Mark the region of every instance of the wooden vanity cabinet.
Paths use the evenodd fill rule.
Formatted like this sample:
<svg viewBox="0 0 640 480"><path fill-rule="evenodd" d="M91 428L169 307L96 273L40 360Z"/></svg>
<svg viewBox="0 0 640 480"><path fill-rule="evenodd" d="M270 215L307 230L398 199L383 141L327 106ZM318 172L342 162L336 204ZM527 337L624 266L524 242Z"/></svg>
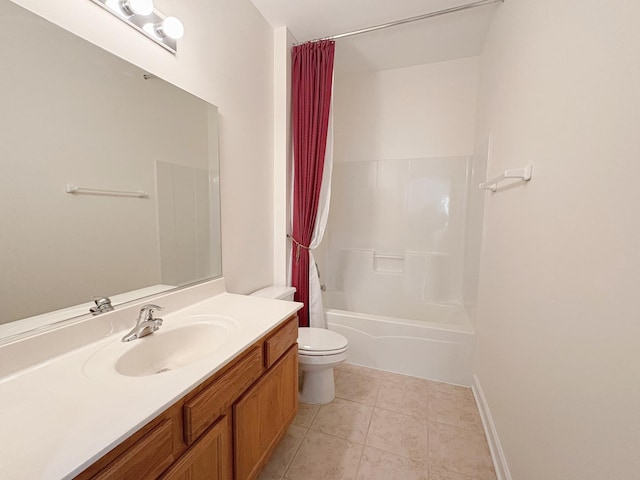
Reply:
<svg viewBox="0 0 640 480"><path fill-rule="evenodd" d="M148 479L157 478L170 466L177 460L186 449L183 440L181 405L174 405L146 425L77 476L74 480Z"/></svg>
<svg viewBox="0 0 640 480"><path fill-rule="evenodd" d="M231 410L213 426L175 463L161 476L161 480L228 480L233 478L232 469L232 451L231 434L232 430L231 419Z"/></svg>
<svg viewBox="0 0 640 480"><path fill-rule="evenodd" d="M248 353L234 363L232 368L217 378L215 382L198 392L190 394L184 402L184 439L186 444L190 445L198 438L244 393L264 372L262 346L258 345L250 348Z"/></svg>
<svg viewBox="0 0 640 480"><path fill-rule="evenodd" d="M257 477L297 412L297 316L294 315L269 334L244 350L237 358L107 454L79 475L75 480L128 480L132 479L151 480L252 480Z"/></svg>
<svg viewBox="0 0 640 480"><path fill-rule="evenodd" d="M236 479L253 480L258 476L297 412L297 381L298 375L297 346L292 346L287 352L234 406L234 423L235 467Z"/></svg>

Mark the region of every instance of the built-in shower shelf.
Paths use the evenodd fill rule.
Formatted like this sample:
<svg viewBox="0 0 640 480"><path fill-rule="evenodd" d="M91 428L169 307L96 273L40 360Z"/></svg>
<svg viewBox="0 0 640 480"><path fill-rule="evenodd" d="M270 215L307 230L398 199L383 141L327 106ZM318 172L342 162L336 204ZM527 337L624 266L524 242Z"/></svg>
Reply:
<svg viewBox="0 0 640 480"><path fill-rule="evenodd" d="M404 269L404 264L405 256L403 255L380 254L374 253L373 258L373 271L380 273L403 273Z"/></svg>

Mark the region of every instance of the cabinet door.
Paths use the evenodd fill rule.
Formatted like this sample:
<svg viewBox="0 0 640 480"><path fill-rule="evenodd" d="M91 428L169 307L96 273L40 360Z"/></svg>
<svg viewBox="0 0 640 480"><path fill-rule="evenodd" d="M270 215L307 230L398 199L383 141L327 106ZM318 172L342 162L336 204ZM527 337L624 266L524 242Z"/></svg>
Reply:
<svg viewBox="0 0 640 480"><path fill-rule="evenodd" d="M231 422L230 415L228 414L223 417L197 442L160 478L164 480L232 480L231 468L232 464L231 451Z"/></svg>
<svg viewBox="0 0 640 480"><path fill-rule="evenodd" d="M234 465L235 480L252 480L256 478L297 412L297 386L298 378L297 347L295 344L245 395L234 407L234 423L235 451Z"/></svg>

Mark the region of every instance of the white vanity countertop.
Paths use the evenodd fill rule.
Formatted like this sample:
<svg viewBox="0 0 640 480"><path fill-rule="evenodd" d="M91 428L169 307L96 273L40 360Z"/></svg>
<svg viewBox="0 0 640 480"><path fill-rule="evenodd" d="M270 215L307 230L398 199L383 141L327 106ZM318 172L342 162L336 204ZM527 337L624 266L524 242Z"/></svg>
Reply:
<svg viewBox="0 0 640 480"><path fill-rule="evenodd" d="M124 350L129 349L145 339L124 343L119 340L125 332L117 332L108 337L6 377L0 379L0 476L3 480L46 479L56 480L74 477L234 358L244 349L296 312L302 304L275 300L224 293L164 316L164 328L172 329L187 316L209 314L227 316L234 319L239 329L211 355L178 369L154 375L139 377L122 376L107 366L100 372L86 368L85 363L107 349L113 351L118 341Z"/></svg>

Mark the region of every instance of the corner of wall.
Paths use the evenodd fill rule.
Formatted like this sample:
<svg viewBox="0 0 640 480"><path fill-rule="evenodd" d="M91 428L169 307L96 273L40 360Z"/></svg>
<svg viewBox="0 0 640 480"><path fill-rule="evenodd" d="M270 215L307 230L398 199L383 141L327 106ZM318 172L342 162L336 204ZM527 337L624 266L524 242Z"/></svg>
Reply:
<svg viewBox="0 0 640 480"><path fill-rule="evenodd" d="M474 373L473 378L472 392L478 409L479 410L483 426L488 443L492 459L496 473L497 480L512 480L505 455L501 445L495 425L486 399L483 392L478 375Z"/></svg>
<svg viewBox="0 0 640 480"><path fill-rule="evenodd" d="M273 209L274 213L273 232L273 284L278 285L286 285L288 281L290 246L286 236L290 226L291 168L292 159L290 114L291 106L291 60L291 49L295 41L287 27L283 26L274 30L274 73L273 77L274 87L274 128Z"/></svg>

